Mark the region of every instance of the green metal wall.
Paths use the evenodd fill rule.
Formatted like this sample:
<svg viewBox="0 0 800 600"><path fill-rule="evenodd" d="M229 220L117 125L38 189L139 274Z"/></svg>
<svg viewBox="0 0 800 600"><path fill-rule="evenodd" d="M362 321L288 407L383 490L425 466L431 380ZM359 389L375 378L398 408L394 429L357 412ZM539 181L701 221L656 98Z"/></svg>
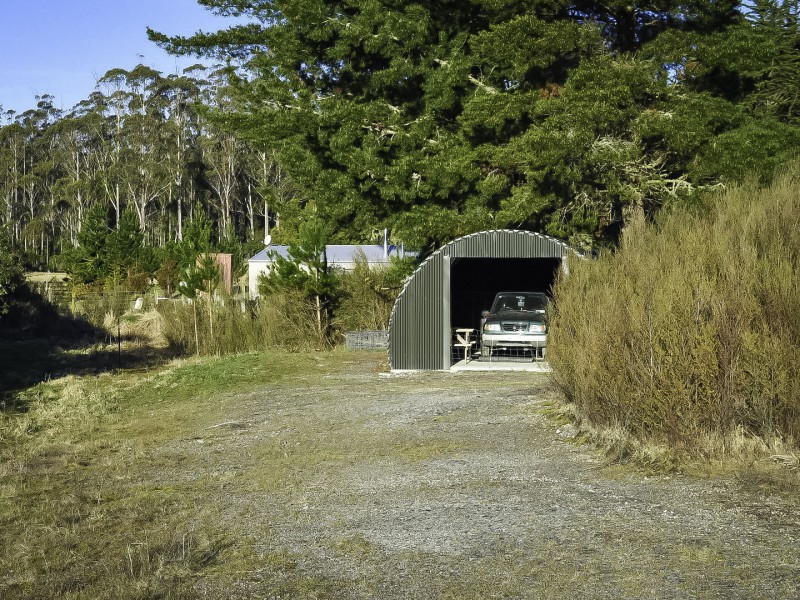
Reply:
<svg viewBox="0 0 800 600"><path fill-rule="evenodd" d="M389 362L391 370L446 370L450 368L450 258L558 258L563 260L571 250L567 245L551 237L531 232L507 230L491 230L468 235L457 239L442 247L424 261L406 282L394 306L389 326Z"/></svg>

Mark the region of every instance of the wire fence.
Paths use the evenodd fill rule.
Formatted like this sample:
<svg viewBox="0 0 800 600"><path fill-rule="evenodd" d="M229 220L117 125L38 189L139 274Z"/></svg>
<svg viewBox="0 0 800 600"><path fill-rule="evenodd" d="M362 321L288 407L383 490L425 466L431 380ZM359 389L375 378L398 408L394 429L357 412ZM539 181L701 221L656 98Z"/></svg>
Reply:
<svg viewBox="0 0 800 600"><path fill-rule="evenodd" d="M464 361L476 360L484 362L531 362L546 359L546 348L536 347L535 343L528 346L502 344L498 344L491 348L482 346L480 334L477 330L455 329L452 336L451 345L451 365Z"/></svg>
<svg viewBox="0 0 800 600"><path fill-rule="evenodd" d="M371 331L349 331L345 333L345 342L347 347L351 349L362 350L381 350L388 349L388 330L373 330Z"/></svg>
<svg viewBox="0 0 800 600"><path fill-rule="evenodd" d="M171 299L161 297L153 291L144 293L139 290L124 289L123 287L99 290L86 286L73 286L66 282L28 282L29 287L37 294L59 310L62 314L85 318L95 326L108 326L110 317L118 318L129 312L142 312L152 309L160 302Z"/></svg>

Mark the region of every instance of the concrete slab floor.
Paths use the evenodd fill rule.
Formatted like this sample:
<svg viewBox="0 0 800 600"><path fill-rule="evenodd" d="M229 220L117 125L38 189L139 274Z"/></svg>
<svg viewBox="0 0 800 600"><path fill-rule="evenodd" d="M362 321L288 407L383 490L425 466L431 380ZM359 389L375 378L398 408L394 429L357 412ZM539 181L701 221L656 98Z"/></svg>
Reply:
<svg viewBox="0 0 800 600"><path fill-rule="evenodd" d="M551 372L551 366L545 361L527 362L521 362L498 359L499 360L484 361L473 359L468 362L463 360L456 363L451 366L450 371L516 371L539 372Z"/></svg>

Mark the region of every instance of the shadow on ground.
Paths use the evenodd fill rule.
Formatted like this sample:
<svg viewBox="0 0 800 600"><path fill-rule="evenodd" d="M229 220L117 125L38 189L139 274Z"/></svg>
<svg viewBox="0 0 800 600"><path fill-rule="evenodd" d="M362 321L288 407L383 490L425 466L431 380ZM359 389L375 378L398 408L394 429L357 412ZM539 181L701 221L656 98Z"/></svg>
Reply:
<svg viewBox="0 0 800 600"><path fill-rule="evenodd" d="M4 323L0 330L0 410L27 411L28 405L24 391L40 383L67 375L93 375L120 370L130 370L149 367L162 363L176 354L168 348L154 348L147 340L134 335L122 335L118 345L116 336L111 336L103 329L94 326L83 318L63 315L56 312L48 315L34 326Z"/></svg>

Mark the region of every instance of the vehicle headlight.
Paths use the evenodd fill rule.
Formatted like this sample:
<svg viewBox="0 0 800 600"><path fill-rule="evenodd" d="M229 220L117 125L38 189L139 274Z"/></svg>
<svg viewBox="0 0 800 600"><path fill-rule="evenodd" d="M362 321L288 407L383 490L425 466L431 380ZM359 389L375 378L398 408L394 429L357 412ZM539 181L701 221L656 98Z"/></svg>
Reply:
<svg viewBox="0 0 800 600"><path fill-rule="evenodd" d="M484 331L487 332L498 332L502 331L501 325L498 323L486 323L484 327Z"/></svg>
<svg viewBox="0 0 800 600"><path fill-rule="evenodd" d="M530 323L528 326L528 332L535 333L545 333L546 328L545 324L541 323Z"/></svg>

